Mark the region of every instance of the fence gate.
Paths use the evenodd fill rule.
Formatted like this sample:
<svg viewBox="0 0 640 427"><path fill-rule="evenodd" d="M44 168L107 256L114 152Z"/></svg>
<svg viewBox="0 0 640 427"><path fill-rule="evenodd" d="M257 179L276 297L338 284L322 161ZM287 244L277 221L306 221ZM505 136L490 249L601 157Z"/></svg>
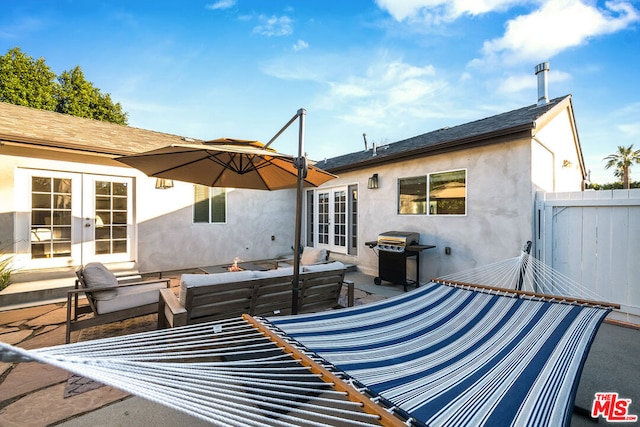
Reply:
<svg viewBox="0 0 640 427"><path fill-rule="evenodd" d="M535 220L536 243L535 248L537 258L561 273L582 284L605 300L621 304L621 309L611 314L611 318L640 325L640 188L630 190L592 191L565 193L537 193Z"/></svg>

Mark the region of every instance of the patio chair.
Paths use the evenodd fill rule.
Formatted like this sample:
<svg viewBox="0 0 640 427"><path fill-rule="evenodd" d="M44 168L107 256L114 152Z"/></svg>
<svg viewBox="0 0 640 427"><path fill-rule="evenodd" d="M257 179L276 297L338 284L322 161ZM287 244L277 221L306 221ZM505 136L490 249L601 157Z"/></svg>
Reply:
<svg viewBox="0 0 640 427"><path fill-rule="evenodd" d="M169 287L170 279L155 279L142 281L139 275L118 277L110 271L101 263L90 263L76 270L75 288L67 293L66 343L70 342L71 332L90 327L101 325L145 315L157 313L160 289ZM85 294L88 304L79 305L79 294ZM92 312L93 316L78 316Z"/></svg>

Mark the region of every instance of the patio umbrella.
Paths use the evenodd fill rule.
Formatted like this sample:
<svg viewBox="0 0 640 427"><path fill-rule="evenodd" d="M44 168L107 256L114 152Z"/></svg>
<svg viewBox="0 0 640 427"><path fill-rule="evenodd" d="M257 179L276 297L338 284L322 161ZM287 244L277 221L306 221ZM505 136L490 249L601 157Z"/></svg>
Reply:
<svg viewBox="0 0 640 427"><path fill-rule="evenodd" d="M300 249L303 197L303 186L318 186L336 176L308 164L304 155L304 119L307 112L301 108L297 113L266 145L258 141L254 141L224 138L197 144L176 144L135 155L120 157L115 159L139 170L149 176L199 184L211 187L219 187L274 190L297 187L294 253L294 273L292 303L292 312L296 315L299 285ZM298 157L278 153L268 146L278 137L299 117L299 148Z"/></svg>
<svg viewBox="0 0 640 427"><path fill-rule="evenodd" d="M244 188L248 189L275 190L296 187L298 177L298 170L294 157L279 153L260 142L226 138L222 138L198 144L177 144L134 155L118 158L117 160L142 171L149 176L199 184L211 187ZM335 177L335 176L313 166L308 166L306 175L303 179L304 186L317 186Z"/></svg>

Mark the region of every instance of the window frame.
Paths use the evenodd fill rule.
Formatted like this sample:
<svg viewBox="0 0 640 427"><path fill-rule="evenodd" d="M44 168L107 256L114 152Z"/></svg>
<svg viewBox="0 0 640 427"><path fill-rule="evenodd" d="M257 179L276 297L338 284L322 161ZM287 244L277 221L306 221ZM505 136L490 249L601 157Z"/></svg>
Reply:
<svg viewBox="0 0 640 427"><path fill-rule="evenodd" d="M468 180L468 168L460 168L458 169L453 169L440 171L430 172L426 174L399 178L397 180L397 192L396 209L397 215L408 216L452 216L457 217L466 216L468 211L468 194L467 190ZM441 175L449 173L459 173L464 172L464 213L440 213L434 212L432 208L434 202L431 197L432 177L437 175ZM401 204L403 195L401 192L402 182L412 180L418 181L424 177L424 200L422 208L418 208L415 212L403 212ZM418 193L412 194L408 193L409 197L418 197ZM422 184L420 181L418 184Z"/></svg>
<svg viewBox="0 0 640 427"><path fill-rule="evenodd" d="M227 224L227 209L228 205L227 200L227 196L228 192L226 188L218 187L209 187L197 184L194 187L192 213L192 224ZM216 210L214 203L218 200L220 196L223 196L224 206L222 206L223 213L223 217L221 220L214 218ZM204 204L206 200L207 220L198 220L197 215L201 214L199 210ZM202 191L203 189L207 189L207 193L206 197L198 198L198 190Z"/></svg>

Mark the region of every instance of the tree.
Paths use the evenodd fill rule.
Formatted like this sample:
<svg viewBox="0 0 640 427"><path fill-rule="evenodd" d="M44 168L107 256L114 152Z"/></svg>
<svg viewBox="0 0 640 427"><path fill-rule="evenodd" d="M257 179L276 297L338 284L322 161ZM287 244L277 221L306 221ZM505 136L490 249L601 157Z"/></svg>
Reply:
<svg viewBox="0 0 640 427"><path fill-rule="evenodd" d="M618 146L618 151L604 158L603 161L607 161L604 168L608 169L615 166L614 176L618 177L622 176L622 189L629 189L630 169L633 164L640 164L640 150L633 150L633 144L627 147Z"/></svg>
<svg viewBox="0 0 640 427"><path fill-rule="evenodd" d="M95 88L91 82L87 81L80 67L77 66L70 71L64 71L58 78L59 85L57 89L56 96L58 101L56 111L62 113L82 117L122 124L127 124L127 114L123 112L120 103L113 103L109 94L103 95L99 89Z"/></svg>
<svg viewBox="0 0 640 427"><path fill-rule="evenodd" d="M0 57L0 101L17 105L27 106L45 110L55 110L57 101L54 95L56 85L54 72L49 69L42 57L36 60L25 54L17 47L8 51L6 55Z"/></svg>
<svg viewBox="0 0 640 427"><path fill-rule="evenodd" d="M64 71L56 79L56 75L45 63L43 58L35 60L22 52L20 48L16 47L8 51L5 56L0 56L0 101L45 110L49 110L71 115L126 125L128 121L127 113L123 112L121 103L114 103L109 94L103 94L88 81L78 65L70 71Z"/></svg>

